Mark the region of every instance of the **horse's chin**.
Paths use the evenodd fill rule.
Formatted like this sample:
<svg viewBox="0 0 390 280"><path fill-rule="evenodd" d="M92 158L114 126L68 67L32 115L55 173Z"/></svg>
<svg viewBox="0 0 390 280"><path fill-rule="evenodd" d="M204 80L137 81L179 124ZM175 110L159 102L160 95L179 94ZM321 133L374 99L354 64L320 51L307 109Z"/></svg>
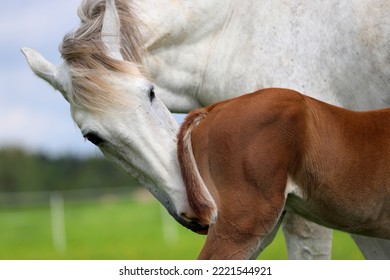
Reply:
<svg viewBox="0 0 390 280"><path fill-rule="evenodd" d="M198 234L205 235L207 235L209 227L207 224L206 226L195 222L185 222L181 224L190 230Z"/></svg>
<svg viewBox="0 0 390 280"><path fill-rule="evenodd" d="M209 226L207 225L202 225L199 223L195 221L187 221L180 217L177 217L175 214L174 216L175 220L181 224L181 225L194 232L203 235L207 235Z"/></svg>
<svg viewBox="0 0 390 280"><path fill-rule="evenodd" d="M189 229L198 234L205 235L207 235L209 227L208 225L202 225L196 222L191 222L189 223L191 228L189 228Z"/></svg>

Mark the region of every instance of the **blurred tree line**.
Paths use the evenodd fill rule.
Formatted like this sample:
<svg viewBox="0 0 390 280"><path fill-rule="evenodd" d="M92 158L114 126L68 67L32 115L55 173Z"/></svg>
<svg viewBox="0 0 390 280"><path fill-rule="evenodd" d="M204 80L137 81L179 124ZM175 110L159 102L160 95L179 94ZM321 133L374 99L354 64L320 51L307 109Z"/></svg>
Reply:
<svg viewBox="0 0 390 280"><path fill-rule="evenodd" d="M136 181L105 158L99 157L80 158L73 156L50 157L41 153L31 153L19 148L7 148L5 149L0 149L0 192L48 191L61 190L103 188L130 186L140 186Z"/></svg>

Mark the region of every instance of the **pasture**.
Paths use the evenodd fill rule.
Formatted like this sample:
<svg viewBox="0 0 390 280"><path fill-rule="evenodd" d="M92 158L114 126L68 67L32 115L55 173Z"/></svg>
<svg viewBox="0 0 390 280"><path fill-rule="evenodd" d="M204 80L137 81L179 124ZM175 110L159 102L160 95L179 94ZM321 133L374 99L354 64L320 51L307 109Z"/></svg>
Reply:
<svg viewBox="0 0 390 280"><path fill-rule="evenodd" d="M108 197L91 201L65 202L65 211L66 251L61 253L55 250L52 243L51 229L50 208L44 205L30 208L16 208L0 209L0 259L28 260L69 259L79 260L90 259L116 260L121 259L154 260L195 259L202 247L206 237L198 235L182 227L169 217L158 203L154 200L141 201L125 196L119 197ZM346 234L334 231L333 259L364 259L350 237ZM287 259L287 254L281 232L279 232L274 242L261 254L261 259ZM165 228L174 234L164 238L164 231L163 221L165 221Z"/></svg>

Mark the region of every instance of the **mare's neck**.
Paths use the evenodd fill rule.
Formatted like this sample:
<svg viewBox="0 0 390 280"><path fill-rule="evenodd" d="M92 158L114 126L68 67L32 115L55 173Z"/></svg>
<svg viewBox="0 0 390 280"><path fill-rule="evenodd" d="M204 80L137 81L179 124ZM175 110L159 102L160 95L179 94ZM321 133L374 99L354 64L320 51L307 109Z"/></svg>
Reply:
<svg viewBox="0 0 390 280"><path fill-rule="evenodd" d="M144 0L137 3L141 19L144 24L140 29L147 51L146 63L156 87L156 93L171 112L187 112L202 105L198 103L197 98L198 91L201 87L204 72L207 66L209 51L212 47L216 36L222 30L230 10L229 1L224 0L202 1L180 1L164 0L158 1Z"/></svg>
<svg viewBox="0 0 390 280"><path fill-rule="evenodd" d="M388 89L389 66L384 61L388 54L388 23L379 19L384 19L389 5L383 7L382 1L372 0L369 5L363 0L353 1L353 4L334 0L327 1L326 4L314 1L250 0L244 2L228 0L189 1L159 0L161 1L139 0L137 4L143 12L139 12L145 24L141 29L146 48L149 52L146 61L156 88L156 93L172 112L187 112L192 109L262 88L273 87L292 88L324 101L352 109L369 109L389 106ZM373 40L379 37L383 40Z"/></svg>

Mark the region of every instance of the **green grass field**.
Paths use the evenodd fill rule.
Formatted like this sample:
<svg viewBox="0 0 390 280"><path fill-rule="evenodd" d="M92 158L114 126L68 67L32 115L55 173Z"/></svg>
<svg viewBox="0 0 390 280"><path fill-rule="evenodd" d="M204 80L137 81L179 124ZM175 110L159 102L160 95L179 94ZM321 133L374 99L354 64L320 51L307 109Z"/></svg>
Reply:
<svg viewBox="0 0 390 280"><path fill-rule="evenodd" d="M195 234L182 227L164 213L157 202L140 203L130 199L76 203L65 203L66 237L66 252L58 252L54 249L52 241L50 211L48 207L0 210L0 259L25 260L72 259L76 260L89 259L117 260L122 259L155 260L164 259L168 260L177 259L195 259L202 247L206 237ZM346 233L334 232L333 259L364 259L352 240ZM260 259L286 259L287 255L282 235L280 231L273 243L262 254ZM163 225L164 219L169 221L164 223L166 229L175 233L164 238Z"/></svg>

